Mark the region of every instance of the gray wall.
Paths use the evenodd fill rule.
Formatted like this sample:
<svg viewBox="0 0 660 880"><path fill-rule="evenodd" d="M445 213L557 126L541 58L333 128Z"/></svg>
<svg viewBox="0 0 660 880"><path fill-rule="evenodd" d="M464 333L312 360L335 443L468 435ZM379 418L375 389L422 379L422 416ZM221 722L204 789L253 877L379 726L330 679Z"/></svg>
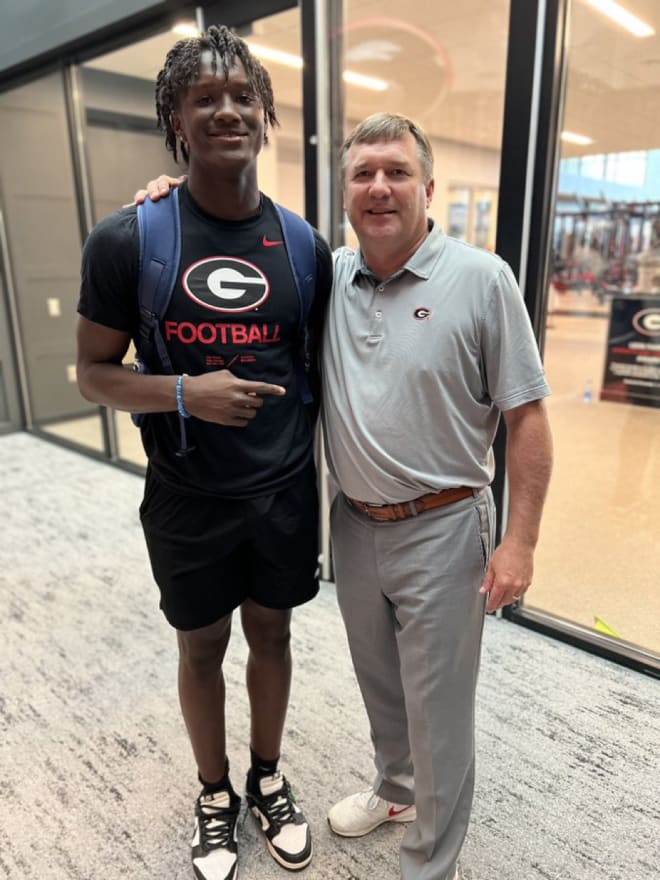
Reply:
<svg viewBox="0 0 660 880"><path fill-rule="evenodd" d="M0 94L0 151L4 158L0 170L0 206L4 213L32 413L36 425L97 410L81 398L74 380L76 307L79 289L80 235L62 76L55 72ZM111 124L119 106L123 111L112 124L86 126L86 147L95 221L121 207L147 180L163 172L181 174L165 149L163 135L156 131L152 83L86 70L83 77L86 110L106 113ZM15 387L6 371L11 364L0 333L0 388ZM0 426L9 419L9 402L0 390Z"/></svg>
<svg viewBox="0 0 660 880"><path fill-rule="evenodd" d="M135 192L161 173L177 176L186 170L176 166L170 154L165 150L163 135L144 132L108 128L100 126L87 126L87 138L88 164L95 222L119 209L122 203L130 203Z"/></svg>
<svg viewBox="0 0 660 880"><path fill-rule="evenodd" d="M156 132L155 81L115 73L83 65L80 70L84 94L84 102L87 110L96 110L123 115L142 117L152 130Z"/></svg>
<svg viewBox="0 0 660 880"><path fill-rule="evenodd" d="M78 292L81 242L62 77L54 73L40 79L0 94L0 186L10 260L33 414L36 421L44 421L67 413L74 414L90 408L80 396L71 370L75 362L75 321Z"/></svg>
<svg viewBox="0 0 660 880"><path fill-rule="evenodd" d="M87 112L86 147L95 222L131 200L134 192L162 172L177 176L186 170L185 165L177 166L165 146L164 135L157 129L153 81L112 73L84 66L81 71L85 108Z"/></svg>
<svg viewBox="0 0 660 880"><path fill-rule="evenodd" d="M7 298L6 280L0 267L0 434L17 430L21 427L22 415L18 392L18 382L15 368L13 347L9 329L9 310Z"/></svg>

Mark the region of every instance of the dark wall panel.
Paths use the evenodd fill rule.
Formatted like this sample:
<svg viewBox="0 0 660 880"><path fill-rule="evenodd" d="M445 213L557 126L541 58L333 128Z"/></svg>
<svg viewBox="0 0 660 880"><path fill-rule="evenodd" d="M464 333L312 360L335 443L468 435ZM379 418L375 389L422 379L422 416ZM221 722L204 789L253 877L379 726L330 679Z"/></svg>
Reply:
<svg viewBox="0 0 660 880"><path fill-rule="evenodd" d="M163 0L77 0L10 0L9 9L3 9L0 33L0 76L5 72L31 59L46 55L56 48L75 44L84 37L106 29L110 26L143 14L156 13L174 5Z"/></svg>

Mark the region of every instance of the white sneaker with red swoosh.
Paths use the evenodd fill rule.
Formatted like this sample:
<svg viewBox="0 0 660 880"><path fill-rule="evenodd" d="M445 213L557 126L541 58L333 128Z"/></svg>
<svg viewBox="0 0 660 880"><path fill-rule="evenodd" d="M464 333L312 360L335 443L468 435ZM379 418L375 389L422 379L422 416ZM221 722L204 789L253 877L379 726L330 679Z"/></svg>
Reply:
<svg viewBox="0 0 660 880"><path fill-rule="evenodd" d="M338 835L346 837L359 837L367 834L384 823L391 822L405 823L415 820L416 816L415 806L395 803L382 799L371 789L347 797L332 807L328 814L328 821L332 830Z"/></svg>

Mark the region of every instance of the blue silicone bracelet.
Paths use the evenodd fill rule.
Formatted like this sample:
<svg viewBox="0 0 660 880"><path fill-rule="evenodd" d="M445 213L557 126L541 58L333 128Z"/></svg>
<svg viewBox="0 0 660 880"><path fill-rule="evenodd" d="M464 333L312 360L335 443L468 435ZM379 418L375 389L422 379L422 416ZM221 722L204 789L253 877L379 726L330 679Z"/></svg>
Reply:
<svg viewBox="0 0 660 880"><path fill-rule="evenodd" d="M183 374L178 376L176 384L176 397L178 412L181 417L187 419L191 417L191 415L186 409L183 400L183 378L188 374Z"/></svg>

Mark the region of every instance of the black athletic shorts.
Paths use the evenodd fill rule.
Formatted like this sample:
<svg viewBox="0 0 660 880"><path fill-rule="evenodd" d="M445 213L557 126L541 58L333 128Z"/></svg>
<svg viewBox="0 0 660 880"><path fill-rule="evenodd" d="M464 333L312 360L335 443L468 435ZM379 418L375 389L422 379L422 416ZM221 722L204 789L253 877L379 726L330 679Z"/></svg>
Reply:
<svg viewBox="0 0 660 880"><path fill-rule="evenodd" d="M272 495L246 500L181 495L171 491L148 472L140 514L154 577L161 594L160 606L170 624L178 630L192 630L212 624L239 606L248 598L267 608L288 609L312 599L318 593L318 501L315 469L312 463L296 479L292 485Z"/></svg>

